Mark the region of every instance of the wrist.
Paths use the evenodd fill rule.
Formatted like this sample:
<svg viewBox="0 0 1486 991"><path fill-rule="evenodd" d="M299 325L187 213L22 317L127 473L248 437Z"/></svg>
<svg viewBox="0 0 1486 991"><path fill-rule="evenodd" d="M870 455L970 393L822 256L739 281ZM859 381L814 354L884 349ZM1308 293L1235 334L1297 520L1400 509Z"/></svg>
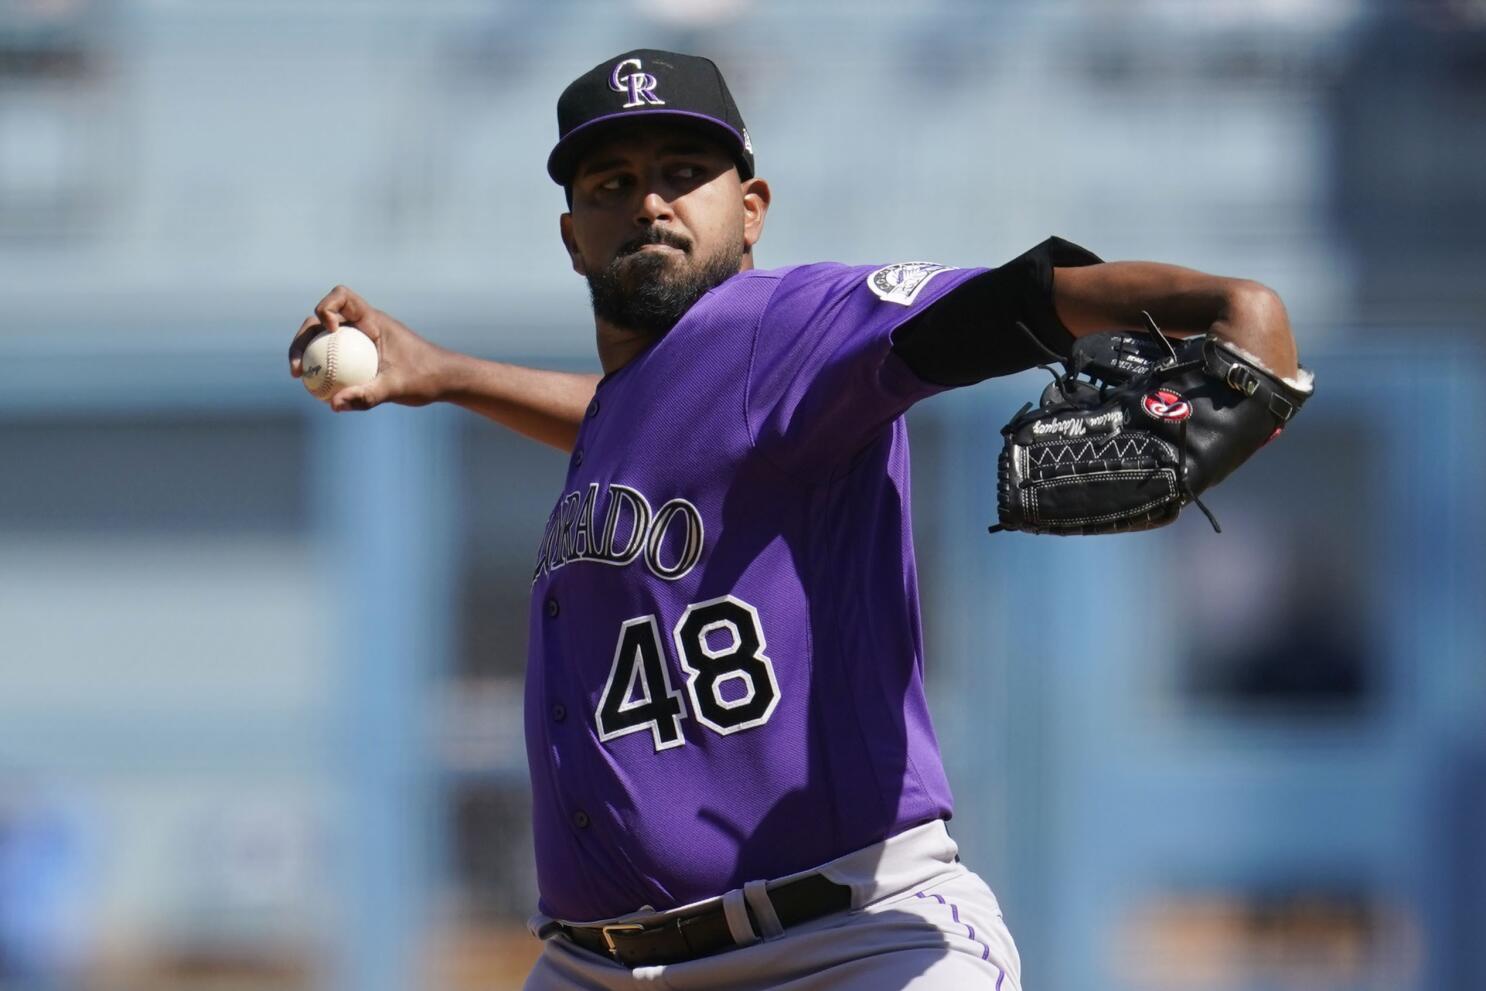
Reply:
<svg viewBox="0 0 1486 991"><path fill-rule="evenodd" d="M431 363L430 386L433 401L457 403L471 393L473 358L461 353L434 346L434 355Z"/></svg>

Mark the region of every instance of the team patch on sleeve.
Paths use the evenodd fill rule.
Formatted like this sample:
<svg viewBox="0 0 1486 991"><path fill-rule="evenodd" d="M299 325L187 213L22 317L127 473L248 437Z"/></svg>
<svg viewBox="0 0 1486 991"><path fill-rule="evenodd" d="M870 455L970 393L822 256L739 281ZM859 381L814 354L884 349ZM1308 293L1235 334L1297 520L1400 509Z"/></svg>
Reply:
<svg viewBox="0 0 1486 991"><path fill-rule="evenodd" d="M867 278L867 286L881 300L906 306L911 305L918 294L931 278L944 271L951 271L955 267L926 262L904 262L883 267L871 273Z"/></svg>

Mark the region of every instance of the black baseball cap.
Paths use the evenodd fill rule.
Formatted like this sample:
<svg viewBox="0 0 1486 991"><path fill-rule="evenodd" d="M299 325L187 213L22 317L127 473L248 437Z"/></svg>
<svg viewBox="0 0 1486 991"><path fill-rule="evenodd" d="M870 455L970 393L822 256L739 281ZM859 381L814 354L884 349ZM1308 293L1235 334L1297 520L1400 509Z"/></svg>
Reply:
<svg viewBox="0 0 1486 991"><path fill-rule="evenodd" d="M613 128L638 121L665 120L692 127L721 142L735 160L742 179L754 177L753 149L748 132L717 65L707 58L658 50L638 49L616 56L594 67L570 84L559 97L557 108L559 139L548 158L547 169L553 180L566 187L571 183L579 159L596 140L611 133Z"/></svg>

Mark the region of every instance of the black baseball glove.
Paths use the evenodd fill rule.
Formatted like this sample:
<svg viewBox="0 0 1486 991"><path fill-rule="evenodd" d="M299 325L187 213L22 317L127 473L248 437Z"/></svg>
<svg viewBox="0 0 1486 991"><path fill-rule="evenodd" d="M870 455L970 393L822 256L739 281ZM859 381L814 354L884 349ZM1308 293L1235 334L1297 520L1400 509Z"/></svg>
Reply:
<svg viewBox="0 0 1486 991"><path fill-rule="evenodd" d="M998 524L989 529L1065 535L1110 533L1150 529L1172 522L1187 503L1196 502L1217 531L1217 521L1197 496L1223 479L1282 430L1313 391L1313 377L1304 370L1299 385L1279 379L1239 352L1209 336L1168 340L1145 313L1150 333L1107 332L1078 338L1064 363L1064 373L1045 365L1055 376L1035 407L1028 402L1003 429L1004 443L998 466Z"/></svg>

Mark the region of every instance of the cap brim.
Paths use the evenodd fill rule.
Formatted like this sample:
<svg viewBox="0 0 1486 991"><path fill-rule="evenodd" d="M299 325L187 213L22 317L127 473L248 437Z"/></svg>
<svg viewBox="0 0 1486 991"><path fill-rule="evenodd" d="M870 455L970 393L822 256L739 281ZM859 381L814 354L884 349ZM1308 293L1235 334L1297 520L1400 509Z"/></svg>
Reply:
<svg viewBox="0 0 1486 991"><path fill-rule="evenodd" d="M618 128L636 121L663 121L688 127L714 138L723 144L737 164L742 179L752 178L753 167L746 153L742 134L726 122L711 116L691 111L649 108L606 115L586 122L562 137L550 153L547 164L548 175L559 185L566 186L570 184L579 161L592 145Z"/></svg>

